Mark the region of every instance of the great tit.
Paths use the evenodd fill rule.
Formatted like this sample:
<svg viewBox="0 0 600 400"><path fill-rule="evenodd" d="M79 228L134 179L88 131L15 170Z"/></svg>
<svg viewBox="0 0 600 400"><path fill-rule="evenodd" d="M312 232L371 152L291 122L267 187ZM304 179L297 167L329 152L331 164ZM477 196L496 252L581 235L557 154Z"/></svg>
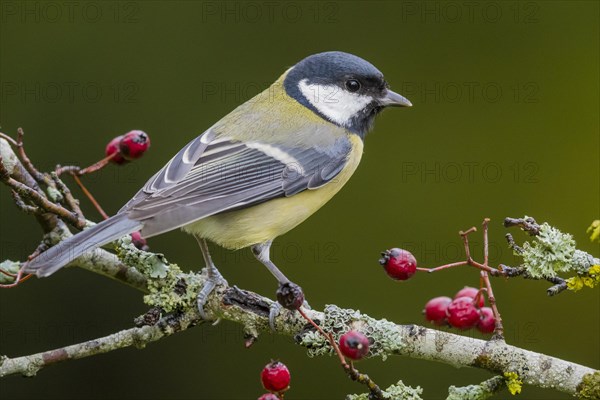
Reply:
<svg viewBox="0 0 600 400"><path fill-rule="evenodd" d="M81 232L34 258L24 268L24 272L34 273L39 277L49 276L82 254L138 230L146 238L179 228L195 236L202 251L209 279L198 297L199 312L205 317L203 307L208 295L222 279L210 257L207 240L229 249L251 248L257 259L266 266L279 282L280 288L293 285L270 260L270 247L273 240L301 223L331 199L349 179L361 160L365 135L371 129L375 116L388 106L411 107L411 102L391 90L382 73L369 62L348 53L333 51L311 55L290 68L267 89L238 107L184 147L135 194L116 215Z"/></svg>

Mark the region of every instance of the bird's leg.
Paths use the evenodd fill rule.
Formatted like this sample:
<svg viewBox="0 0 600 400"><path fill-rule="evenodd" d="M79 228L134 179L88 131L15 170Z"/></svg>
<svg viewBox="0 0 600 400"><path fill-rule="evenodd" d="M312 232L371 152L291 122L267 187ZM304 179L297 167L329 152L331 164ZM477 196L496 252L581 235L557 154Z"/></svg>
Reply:
<svg viewBox="0 0 600 400"><path fill-rule="evenodd" d="M274 319L278 314L281 306L291 310L297 310L305 303L303 291L301 287L290 281L275 265L270 259L270 249L272 242L269 241L264 243L252 246L252 251L254 255L274 276L277 280L279 284L277 292L277 298L278 302L270 309L269 322L271 327L274 331Z"/></svg>
<svg viewBox="0 0 600 400"><path fill-rule="evenodd" d="M208 278L197 297L197 301L198 311L200 315L204 320L208 319L203 306L206 304L208 297L218 284L223 284L227 285L227 281L223 277L214 264L211 258L206 240L195 235L194 235L202 252L207 272Z"/></svg>

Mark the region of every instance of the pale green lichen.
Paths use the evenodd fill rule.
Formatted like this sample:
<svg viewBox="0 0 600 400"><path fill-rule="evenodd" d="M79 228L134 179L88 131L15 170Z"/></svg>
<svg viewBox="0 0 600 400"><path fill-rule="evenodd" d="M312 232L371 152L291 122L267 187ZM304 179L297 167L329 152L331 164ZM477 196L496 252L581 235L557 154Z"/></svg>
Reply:
<svg viewBox="0 0 600 400"><path fill-rule="evenodd" d="M5 272L14 275L16 275L21 267L21 263L9 260L6 260L0 263L0 269ZM10 284L14 283L15 279L13 276L10 276L0 272L0 284Z"/></svg>
<svg viewBox="0 0 600 400"><path fill-rule="evenodd" d="M52 202L57 203L62 202L64 199L63 195L57 188L50 186L49 185L46 189L46 194L47 192L48 197Z"/></svg>
<svg viewBox="0 0 600 400"><path fill-rule="evenodd" d="M380 320L373 319L357 310L345 309L340 308L334 305L326 305L324 312L324 320L319 323L325 332L331 332L335 340L339 341L340 336L350 330L355 330L361 332L369 338L370 345L369 352L369 356L381 356L384 361L389 354L399 353L404 345L402 339L400 332L395 324L384 319ZM333 350L326 339L321 335L315 332L309 332L302 335L300 339L300 344L308 348L308 355L312 357L317 355L334 354Z"/></svg>
<svg viewBox="0 0 600 400"><path fill-rule="evenodd" d="M532 278L551 278L556 277L557 273L569 271L572 267L573 256L576 250L575 246L575 242L570 234L566 234L551 226L545 223L540 226L539 232L531 242L525 242L523 245L523 252L519 255L523 257L525 269Z"/></svg>
<svg viewBox="0 0 600 400"><path fill-rule="evenodd" d="M166 312L170 312L195 307L197 299L197 295L202 285L202 281L199 275L191 273L189 274L182 274L181 272L177 275L177 279L155 280L150 279L148 282L148 288L150 293L144 296L144 301L148 306L159 307ZM170 269L179 269L175 264L169 264Z"/></svg>
<svg viewBox="0 0 600 400"><path fill-rule="evenodd" d="M505 384L505 379L501 376L495 376L477 385L472 385L461 387L450 386L448 392L448 396L445 400L482 400L487 399L499 391Z"/></svg>
<svg viewBox="0 0 600 400"><path fill-rule="evenodd" d="M396 384L392 385L383 391L384 398L388 400L422 400L421 393L422 395L423 390L420 386L415 388L405 385L400 379ZM354 394L346 396L346 400L370 400L369 393L364 393L360 394Z"/></svg>
<svg viewBox="0 0 600 400"><path fill-rule="evenodd" d="M571 263L572 270L576 272L581 275L588 275L590 268L596 265L600 264L600 259L596 258L589 254L583 251L576 250L573 255Z"/></svg>
<svg viewBox="0 0 600 400"><path fill-rule="evenodd" d="M163 254L147 252L136 248L133 244L130 236L127 235L117 241L117 246L116 248L118 257L127 265L133 266L146 276L152 278L166 278L168 273L169 273L168 262Z"/></svg>
<svg viewBox="0 0 600 400"><path fill-rule="evenodd" d="M327 353L326 349L327 349L328 342L326 338L320 333L315 331L310 331L303 334L300 339L299 344L309 349L308 354L309 357L313 357L316 355L322 355Z"/></svg>
<svg viewBox="0 0 600 400"><path fill-rule="evenodd" d="M538 234L533 236L532 240L523 244L522 249L515 249L515 255L519 256L523 258L523 266L530 277L538 279L543 278L547 279L556 277L559 273L574 272L578 274L581 278L572 278L569 288L572 289L581 287L579 280L583 279L584 281L589 278L589 271L591 267L600 263L600 260L585 252L576 249L576 244L573 239L572 235L564 233L544 222L539 228Z"/></svg>
<svg viewBox="0 0 600 400"><path fill-rule="evenodd" d="M203 280L200 275L192 273L184 274L176 264L170 264L162 254L156 254L137 249L133 244L130 237L126 236L118 240L116 249L118 256L126 265L134 267L148 278L147 283L149 294L144 296L144 301L147 305L160 308L166 312L170 312L195 307L197 295L202 285Z"/></svg>

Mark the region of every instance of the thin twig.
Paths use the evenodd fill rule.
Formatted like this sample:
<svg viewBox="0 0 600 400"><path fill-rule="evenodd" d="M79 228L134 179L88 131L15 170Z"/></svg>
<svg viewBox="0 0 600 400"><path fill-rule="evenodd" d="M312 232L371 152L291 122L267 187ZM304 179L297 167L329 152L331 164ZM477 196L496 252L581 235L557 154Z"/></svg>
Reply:
<svg viewBox="0 0 600 400"><path fill-rule="evenodd" d="M93 164L83 169L78 172L78 175L82 175L94 172L99 170L104 167L114 158L120 153L116 152L115 152Z"/></svg>
<svg viewBox="0 0 600 400"><path fill-rule="evenodd" d="M423 269L430 273L439 271L445 269L447 269L460 266L468 265L470 263L467 261L458 261L460 262L451 263L440 266L433 268L427 269Z"/></svg>
<svg viewBox="0 0 600 400"><path fill-rule="evenodd" d="M547 293L549 296L553 296L558 294L560 293L568 288L566 280L562 278L558 277L550 277L545 279L554 284L553 286L547 289Z"/></svg>
<svg viewBox="0 0 600 400"><path fill-rule="evenodd" d="M57 174L53 172L51 176L58 190L63 194L65 202L70 209L76 214L77 214L80 219L84 219L84 215L79 205L79 201L74 198L71 191L63 181L59 178Z"/></svg>
<svg viewBox="0 0 600 400"><path fill-rule="evenodd" d="M462 238L463 240L464 248L467 260L471 260L470 247L469 248L468 235L471 233L477 231L476 227L472 227L466 231L460 231L459 234Z"/></svg>
<svg viewBox="0 0 600 400"><path fill-rule="evenodd" d="M506 239L509 247L511 249L518 254L523 254L524 250L523 248L517 245L513 237L510 233L506 233L505 236Z"/></svg>
<svg viewBox="0 0 600 400"><path fill-rule="evenodd" d="M24 167L35 180L39 183L48 186L53 187L53 182L48 177L48 176L40 172L33 164L30 159L27 155L24 148L24 140L23 142L24 132L20 126L17 130L17 136L16 145L18 149L19 156Z"/></svg>
<svg viewBox="0 0 600 400"><path fill-rule="evenodd" d="M485 284L486 288L486 293L496 321L495 320L494 338L499 339L504 339L504 332L501 315L498 309L496 300L493 292L492 287L487 271L483 270L480 273L481 277ZM489 259L489 251L488 246L489 242L488 237L488 231L489 219L485 218L483 222L483 230L484 252L484 266L487 266Z"/></svg>
<svg viewBox="0 0 600 400"><path fill-rule="evenodd" d="M0 180L10 187L22 198L26 198L30 200L45 211L56 215L77 228L82 229L85 227L86 223L85 219L81 218L73 212L68 210L65 208L50 201L35 190L24 184L13 179L6 170L0 155Z"/></svg>
<svg viewBox="0 0 600 400"><path fill-rule="evenodd" d="M0 133L0 138L2 138L9 142L12 145L16 147L18 146L17 142L11 137L1 132Z"/></svg>
<svg viewBox="0 0 600 400"><path fill-rule="evenodd" d="M83 192L102 217L104 219L108 219L109 217L107 213L103 209L95 198L79 178L80 176L97 171L106 166L118 153L114 153L83 169L80 167L71 165L69 166L63 166L57 165L55 169L55 173L58 177L64 173L69 173L73 178Z"/></svg>
<svg viewBox="0 0 600 400"><path fill-rule="evenodd" d="M5 269L0 268L0 273L4 275L12 278L16 278L17 276L17 274L14 274L4 270Z"/></svg>
<svg viewBox="0 0 600 400"><path fill-rule="evenodd" d="M40 208L38 207L25 204L24 200L21 197L15 190L11 190L11 194L15 203L15 204L19 209L27 214L38 215L41 213Z"/></svg>
<svg viewBox="0 0 600 400"><path fill-rule="evenodd" d="M509 227L518 226L526 232L531 236L535 236L539 234L540 230L540 225L536 222L534 218L530 217L524 218L513 218L507 217L504 221L504 226L508 228Z"/></svg>
<svg viewBox="0 0 600 400"><path fill-rule="evenodd" d="M0 284L0 288L8 289L9 288L13 288L17 286L28 279L32 277L32 274L28 274L22 278L23 272L21 268L17 273L16 275L11 274L6 272L7 271L2 271L3 274L6 275L10 276L14 278L14 282L10 284Z"/></svg>
<svg viewBox="0 0 600 400"><path fill-rule="evenodd" d="M16 147L16 141L3 134L0 137L0 145L3 155L8 158L9 164L5 165L0 155L0 175L6 176L7 175L19 182L38 192L44 196L44 194L39 184L26 169L13 149L11 143ZM36 220L40 225L45 233L51 232L64 223L54 214L41 212L34 215ZM10 165L10 171L5 170ZM22 198L24 202L29 199Z"/></svg>
<svg viewBox="0 0 600 400"><path fill-rule="evenodd" d="M417 270L428 272L435 272L446 269L467 265L472 266L488 273L493 276L505 276L505 273L500 269L489 268L488 261L486 261L482 264L472 259L468 236L470 234L477 231L476 227L472 227L465 231L460 231L459 234L462 238L464 247L466 260L442 265L434 268L417 268ZM489 259L489 251L486 246L487 232L484 236L484 260L490 260ZM486 217L486 221L490 221Z"/></svg>
<svg viewBox="0 0 600 400"><path fill-rule="evenodd" d="M108 219L109 217L108 215L103 209L92 194L91 193L86 187L77 175L73 174L73 178L80 188L96 209L99 212L103 219Z"/></svg>
<svg viewBox="0 0 600 400"><path fill-rule="evenodd" d="M91 173L99 170L103 168L114 158L120 153L116 152L112 154L87 167L83 168L76 166L72 165L64 166L57 165L55 169L56 174L59 176L66 172L75 175L79 175L79 176Z"/></svg>
<svg viewBox="0 0 600 400"><path fill-rule="evenodd" d="M489 263L489 252L488 245L489 247L488 232L488 228L490 220L489 218L484 218L483 224L483 235L484 249L483 247L484 255L484 266L488 267Z"/></svg>

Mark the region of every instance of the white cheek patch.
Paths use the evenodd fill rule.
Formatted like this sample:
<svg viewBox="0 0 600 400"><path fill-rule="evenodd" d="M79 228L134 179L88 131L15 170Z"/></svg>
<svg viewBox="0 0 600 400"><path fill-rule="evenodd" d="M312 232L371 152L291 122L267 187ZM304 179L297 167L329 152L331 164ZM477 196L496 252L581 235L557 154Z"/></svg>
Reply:
<svg viewBox="0 0 600 400"><path fill-rule="evenodd" d="M358 112L362 110L372 101L371 97L348 92L340 87L333 85L308 84L308 79L299 81L298 86L302 94L309 102L314 107L331 121L343 126L348 126L351 120Z"/></svg>

